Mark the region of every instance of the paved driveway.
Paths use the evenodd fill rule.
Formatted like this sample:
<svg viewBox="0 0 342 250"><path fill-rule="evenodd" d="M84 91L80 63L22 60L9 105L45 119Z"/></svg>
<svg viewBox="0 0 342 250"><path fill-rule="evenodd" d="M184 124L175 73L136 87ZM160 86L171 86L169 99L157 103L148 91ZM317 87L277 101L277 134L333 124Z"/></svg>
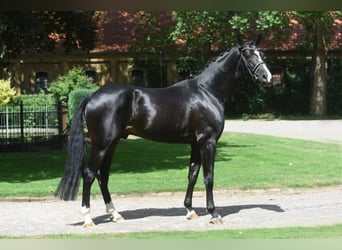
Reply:
<svg viewBox="0 0 342 250"><path fill-rule="evenodd" d="M283 120L279 121L268 121L250 120L246 121L234 120L226 120L225 127L225 131L247 133L285 137L327 142L342 143L342 120L323 120L287 121Z"/></svg>
<svg viewBox="0 0 342 250"><path fill-rule="evenodd" d="M190 221L185 218L186 212L182 205L185 193L166 193L137 196L112 196L117 208L127 220L117 223L111 222L110 217L104 212L105 208L102 199L92 199L92 215L97 226L92 228L83 228L83 217L79 214L80 200L67 202L50 199L32 202L23 202L1 201L0 206L1 222L0 235L19 236L75 233L79 234L100 233L119 233L157 231L186 231L190 230L199 231L226 229L266 228L297 226L309 226L330 225L342 223L342 186L316 189L254 190L241 191L237 190L215 190L215 199L218 210L223 218L224 224L220 225L209 224L210 217L205 210L205 192L198 192L194 194L193 204L200 217Z"/></svg>

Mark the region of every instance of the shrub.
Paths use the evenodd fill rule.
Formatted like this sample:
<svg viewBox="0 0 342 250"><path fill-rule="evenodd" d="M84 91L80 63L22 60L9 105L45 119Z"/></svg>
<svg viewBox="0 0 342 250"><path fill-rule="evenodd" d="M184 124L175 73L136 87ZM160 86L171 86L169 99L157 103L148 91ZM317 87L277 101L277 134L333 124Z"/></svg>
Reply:
<svg viewBox="0 0 342 250"><path fill-rule="evenodd" d="M68 116L69 120L71 120L75 111L78 107L81 101L87 96L91 95L95 90L93 89L78 89L70 92L68 99Z"/></svg>
<svg viewBox="0 0 342 250"><path fill-rule="evenodd" d="M15 104L19 104L22 101L24 105L25 106L29 106L34 107L43 105L47 104L48 106L52 106L56 105L55 99L54 99L52 95L40 94L36 94L28 95L24 94L26 95L22 95L16 96L14 98L14 102Z"/></svg>
<svg viewBox="0 0 342 250"><path fill-rule="evenodd" d="M0 80L0 105L6 105L12 101L15 95L15 91L10 85L10 81L8 80Z"/></svg>
<svg viewBox="0 0 342 250"><path fill-rule="evenodd" d="M61 101L62 102L68 103L68 97L70 92L76 89L96 89L98 86L91 83L90 82L83 69L81 68L74 68L71 70L64 76L59 77L56 81L52 82L48 90L54 97L56 101L57 102Z"/></svg>

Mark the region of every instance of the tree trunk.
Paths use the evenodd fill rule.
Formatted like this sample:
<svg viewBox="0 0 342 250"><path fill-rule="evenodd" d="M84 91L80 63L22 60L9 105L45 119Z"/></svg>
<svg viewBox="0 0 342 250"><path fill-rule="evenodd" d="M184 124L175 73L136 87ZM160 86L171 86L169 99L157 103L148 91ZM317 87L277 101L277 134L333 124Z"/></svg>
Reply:
<svg viewBox="0 0 342 250"><path fill-rule="evenodd" d="M321 21L317 19L314 29L315 29L314 48L312 60L313 61L311 71L311 79L312 93L310 107L310 115L317 115L322 116L326 114L326 103L327 81L327 74L326 47L325 40L323 32L323 25Z"/></svg>

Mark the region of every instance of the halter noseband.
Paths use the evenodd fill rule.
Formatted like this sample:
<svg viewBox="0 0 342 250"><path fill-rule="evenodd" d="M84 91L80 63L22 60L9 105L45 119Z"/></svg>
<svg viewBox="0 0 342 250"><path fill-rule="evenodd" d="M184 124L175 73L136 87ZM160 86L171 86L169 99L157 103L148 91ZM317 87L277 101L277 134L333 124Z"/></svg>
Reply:
<svg viewBox="0 0 342 250"><path fill-rule="evenodd" d="M258 50L260 49L244 48L240 50L240 58L237 69L238 72L241 61L241 58L243 62L245 67L246 67L253 80L257 80L258 78L256 74L261 65L265 64L265 62L263 61L259 62L251 69L248 63L248 61L244 55L243 52L247 50Z"/></svg>

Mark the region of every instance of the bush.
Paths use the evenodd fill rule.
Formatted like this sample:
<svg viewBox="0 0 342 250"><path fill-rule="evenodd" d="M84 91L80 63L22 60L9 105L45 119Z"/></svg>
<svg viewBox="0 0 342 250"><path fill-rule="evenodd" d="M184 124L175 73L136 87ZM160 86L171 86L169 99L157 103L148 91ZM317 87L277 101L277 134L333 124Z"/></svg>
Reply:
<svg viewBox="0 0 342 250"><path fill-rule="evenodd" d="M92 94L95 90L93 89L78 89L70 92L68 99L68 117L69 121L71 120L75 111L78 107L81 101L86 97Z"/></svg>
<svg viewBox="0 0 342 250"><path fill-rule="evenodd" d="M227 115L238 116L245 113L244 118L251 118L246 116L246 114L252 117L259 114L275 114L276 116L283 115L305 115L309 113L310 93L310 83L309 74L310 60L298 59L268 59L267 64L272 73L273 68L281 68L283 73L283 86L273 87L265 87L259 84L257 84L248 79L238 85L229 101L227 103Z"/></svg>
<svg viewBox="0 0 342 250"><path fill-rule="evenodd" d="M18 104L22 101L24 105L24 106L28 106L35 107L47 104L48 106L52 106L56 105L55 99L51 95L39 94L34 94L30 95L24 95L16 96L15 95L13 104Z"/></svg>
<svg viewBox="0 0 342 250"><path fill-rule="evenodd" d="M15 91L10 85L10 81L8 80L0 80L0 105L6 105L12 101L15 95Z"/></svg>
<svg viewBox="0 0 342 250"><path fill-rule="evenodd" d="M81 68L74 68L71 70L64 76L59 77L56 81L52 82L48 90L54 97L57 103L58 101L68 103L68 97L71 91L72 91L76 89L94 89L98 88L98 86L91 83L90 82L83 69Z"/></svg>

